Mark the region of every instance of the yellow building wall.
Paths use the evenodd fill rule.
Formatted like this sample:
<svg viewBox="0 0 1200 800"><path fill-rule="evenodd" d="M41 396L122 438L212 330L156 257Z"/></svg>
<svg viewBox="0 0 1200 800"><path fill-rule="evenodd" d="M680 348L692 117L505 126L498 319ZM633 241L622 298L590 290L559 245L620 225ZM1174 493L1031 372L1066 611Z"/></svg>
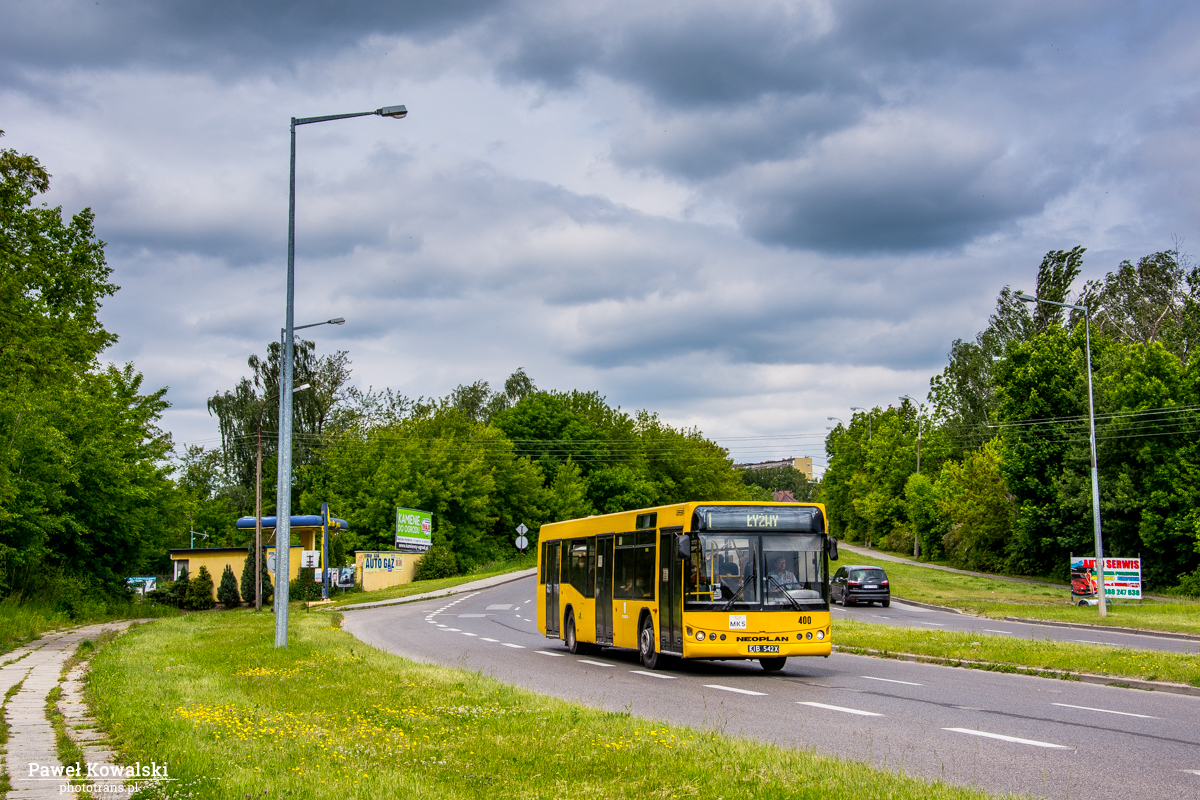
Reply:
<svg viewBox="0 0 1200 800"><path fill-rule="evenodd" d="M213 592L214 600L226 565L231 566L240 590L242 574L248 548L214 549L177 550L170 554L173 562L183 561L187 563L189 578L197 577L201 566L205 566L212 577L214 587ZM292 545L288 579L293 580L299 576L302 545ZM265 549L264 559L274 554L275 547L270 546Z"/></svg>
<svg viewBox="0 0 1200 800"><path fill-rule="evenodd" d="M357 569L361 579L363 591L372 591L414 581L416 566L423 554L388 551L358 551L355 555Z"/></svg>

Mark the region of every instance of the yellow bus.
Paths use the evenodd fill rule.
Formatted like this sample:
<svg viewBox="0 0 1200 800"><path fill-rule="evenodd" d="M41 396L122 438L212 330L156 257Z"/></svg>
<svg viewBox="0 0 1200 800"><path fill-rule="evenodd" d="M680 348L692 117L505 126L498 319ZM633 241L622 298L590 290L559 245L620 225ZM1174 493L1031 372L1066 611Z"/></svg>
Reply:
<svg viewBox="0 0 1200 800"><path fill-rule="evenodd" d="M637 649L646 668L659 669L669 656L693 659L758 659L765 670L779 670L791 656L828 656L831 652L828 560L837 560L836 541L828 536L823 504L751 502L691 502L543 525L539 537L537 611L538 629L549 638L562 639L572 653L605 646Z"/></svg>

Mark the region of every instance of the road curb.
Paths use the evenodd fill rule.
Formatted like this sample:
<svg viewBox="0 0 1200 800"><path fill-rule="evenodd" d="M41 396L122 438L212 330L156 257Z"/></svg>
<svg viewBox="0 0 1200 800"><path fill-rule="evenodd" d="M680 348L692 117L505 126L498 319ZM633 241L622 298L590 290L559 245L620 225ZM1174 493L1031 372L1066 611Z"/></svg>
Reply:
<svg viewBox="0 0 1200 800"><path fill-rule="evenodd" d="M448 596L476 590L494 587L525 578L536 574L536 568L530 568L506 574L420 594L385 600L341 606L327 606L315 610L323 612L339 612L351 610L361 610L408 603Z"/></svg>
<svg viewBox="0 0 1200 800"><path fill-rule="evenodd" d="M1128 627L1095 625L1083 623L1076 623L1061 621L1050 621L1027 618L1013 617L1005 617L1005 621L1010 621L1031 624L1089 630L1100 632L1110 631L1165 638L1195 641L1200 641L1200 635Z"/></svg>
<svg viewBox="0 0 1200 800"><path fill-rule="evenodd" d="M1122 688L1161 692L1200 697L1200 687L1189 685L1121 677L1010 665L991 662L965 660L856 647L833 645L834 651L849 654L901 660L945 666L998 672L1071 681Z"/></svg>
<svg viewBox="0 0 1200 800"><path fill-rule="evenodd" d="M892 599L902 603L932 610L937 610L962 615L977 616L956 608L926 603L907 599L893 593Z"/></svg>

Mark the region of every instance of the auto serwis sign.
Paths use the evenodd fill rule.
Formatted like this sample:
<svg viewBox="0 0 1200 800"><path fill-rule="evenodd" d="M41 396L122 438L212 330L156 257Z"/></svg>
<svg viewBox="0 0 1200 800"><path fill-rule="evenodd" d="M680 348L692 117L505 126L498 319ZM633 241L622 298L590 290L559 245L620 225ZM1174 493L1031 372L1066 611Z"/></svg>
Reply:
<svg viewBox="0 0 1200 800"><path fill-rule="evenodd" d="M431 548L432 516L431 512L397 507L395 546L397 550L402 552L423 553Z"/></svg>
<svg viewBox="0 0 1200 800"><path fill-rule="evenodd" d="M1140 558L1104 558L1105 599L1142 599L1141 565ZM1097 589L1094 558L1073 557L1070 562L1071 574L1071 591L1073 597L1095 597Z"/></svg>

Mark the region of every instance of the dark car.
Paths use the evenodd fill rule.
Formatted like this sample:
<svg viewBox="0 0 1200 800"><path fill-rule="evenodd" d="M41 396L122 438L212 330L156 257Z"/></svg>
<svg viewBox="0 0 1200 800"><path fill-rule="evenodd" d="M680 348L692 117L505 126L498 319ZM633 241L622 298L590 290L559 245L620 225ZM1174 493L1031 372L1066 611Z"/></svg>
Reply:
<svg viewBox="0 0 1200 800"><path fill-rule="evenodd" d="M831 601L847 606L862 602L869 604L877 602L884 607L890 606L890 590L888 578L884 570L880 567L867 565L849 565L838 568L831 581Z"/></svg>

